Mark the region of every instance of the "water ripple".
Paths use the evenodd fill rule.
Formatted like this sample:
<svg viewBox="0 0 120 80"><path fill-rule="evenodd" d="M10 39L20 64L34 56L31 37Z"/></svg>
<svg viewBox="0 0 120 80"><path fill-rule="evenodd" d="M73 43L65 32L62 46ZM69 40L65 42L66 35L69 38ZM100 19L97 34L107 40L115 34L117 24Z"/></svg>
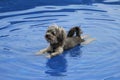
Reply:
<svg viewBox="0 0 120 80"><path fill-rule="evenodd" d="M120 64L119 60L120 56L119 51L120 45L119 40L120 42L120 35L119 33L120 29L119 27L120 23L120 18L118 17L120 12L119 9L120 5L115 5L97 4L97 3L93 5L78 5L56 6L39 6L31 9L19 11L0 13L0 76L1 74L0 79L5 80L27 80L25 79L34 80L50 80L54 79L59 80L63 79L64 80L80 80L78 79L87 80L118 80L120 75L120 69L119 71ZM51 23L56 23L61 26L63 26L66 30L67 31L72 27L80 24L84 34L88 34L96 38L96 41L88 45L84 46L77 46L74 48L64 52L63 55L58 56L51 59L46 59L45 56L46 55L38 56L33 55L39 50L46 47L48 45L44 38L44 35L47 28Z"/></svg>

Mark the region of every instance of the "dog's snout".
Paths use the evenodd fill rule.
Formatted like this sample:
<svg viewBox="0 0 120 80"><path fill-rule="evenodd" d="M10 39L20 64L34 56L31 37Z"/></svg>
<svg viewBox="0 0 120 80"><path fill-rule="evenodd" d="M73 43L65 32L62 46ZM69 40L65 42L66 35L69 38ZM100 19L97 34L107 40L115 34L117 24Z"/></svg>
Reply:
<svg viewBox="0 0 120 80"><path fill-rule="evenodd" d="M48 38L50 37L50 34L46 34L45 37Z"/></svg>

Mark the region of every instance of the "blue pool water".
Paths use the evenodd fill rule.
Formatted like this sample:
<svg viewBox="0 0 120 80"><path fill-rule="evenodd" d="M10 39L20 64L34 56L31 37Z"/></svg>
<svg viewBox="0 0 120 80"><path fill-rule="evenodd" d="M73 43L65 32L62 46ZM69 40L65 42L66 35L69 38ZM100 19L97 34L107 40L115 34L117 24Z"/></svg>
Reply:
<svg viewBox="0 0 120 80"><path fill-rule="evenodd" d="M62 1L52 0L25 0L1 0L0 3L0 80L120 80L120 0L66 0ZM45 48L49 44L44 40L44 35L47 28L51 23L55 23L63 27L67 31L72 27L77 25L81 26L84 34L88 34L92 37L96 38L96 41L84 46L76 46L75 48L65 51L63 55L57 56L51 59L47 59L44 55L40 56L33 55L39 50Z"/></svg>

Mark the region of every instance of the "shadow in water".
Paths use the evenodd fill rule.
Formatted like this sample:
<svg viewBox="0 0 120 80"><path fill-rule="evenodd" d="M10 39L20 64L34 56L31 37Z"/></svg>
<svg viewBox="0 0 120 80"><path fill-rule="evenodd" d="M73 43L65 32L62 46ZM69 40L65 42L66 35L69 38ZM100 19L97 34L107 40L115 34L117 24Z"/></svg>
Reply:
<svg viewBox="0 0 120 80"><path fill-rule="evenodd" d="M45 72L45 73L50 75L53 76L67 76L63 73L67 72L67 61L65 57L65 56L70 55L70 57L78 57L79 56L80 58L82 51L81 50L81 46L77 46L73 48L65 51L64 52L62 55L59 55L52 58L47 61L46 65L49 69L46 71Z"/></svg>

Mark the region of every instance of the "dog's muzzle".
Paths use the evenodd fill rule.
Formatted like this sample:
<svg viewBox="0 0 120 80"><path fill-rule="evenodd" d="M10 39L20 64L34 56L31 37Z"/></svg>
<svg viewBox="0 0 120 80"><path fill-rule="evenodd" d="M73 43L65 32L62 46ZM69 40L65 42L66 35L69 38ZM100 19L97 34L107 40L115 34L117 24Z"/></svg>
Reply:
<svg viewBox="0 0 120 80"><path fill-rule="evenodd" d="M52 39L52 35L48 33L45 35L45 37L46 39L51 40Z"/></svg>

